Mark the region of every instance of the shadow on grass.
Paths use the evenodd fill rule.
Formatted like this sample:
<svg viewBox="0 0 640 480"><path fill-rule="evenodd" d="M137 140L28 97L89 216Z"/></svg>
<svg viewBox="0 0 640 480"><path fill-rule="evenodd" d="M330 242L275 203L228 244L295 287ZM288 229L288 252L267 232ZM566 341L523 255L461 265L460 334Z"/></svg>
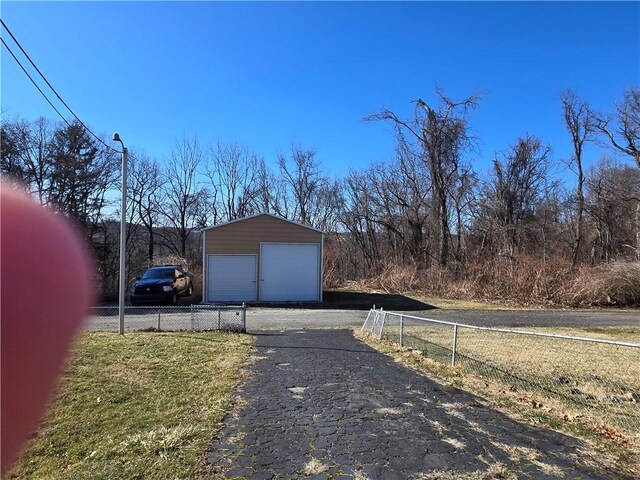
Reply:
<svg viewBox="0 0 640 480"><path fill-rule="evenodd" d="M382 307L387 310L406 311L431 310L438 307L398 294L367 293L337 290L327 290L323 292L323 302L285 302L263 303L247 304L250 306L265 308L319 309L352 310L370 310L374 304L378 308Z"/></svg>

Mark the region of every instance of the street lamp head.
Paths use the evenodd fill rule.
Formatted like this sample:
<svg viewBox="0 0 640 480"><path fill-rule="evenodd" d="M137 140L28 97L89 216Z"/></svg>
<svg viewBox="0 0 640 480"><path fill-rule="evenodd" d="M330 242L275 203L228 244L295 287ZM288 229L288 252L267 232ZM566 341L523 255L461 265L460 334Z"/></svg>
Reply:
<svg viewBox="0 0 640 480"><path fill-rule="evenodd" d="M113 135L113 141L121 142L121 140L118 133L116 131Z"/></svg>

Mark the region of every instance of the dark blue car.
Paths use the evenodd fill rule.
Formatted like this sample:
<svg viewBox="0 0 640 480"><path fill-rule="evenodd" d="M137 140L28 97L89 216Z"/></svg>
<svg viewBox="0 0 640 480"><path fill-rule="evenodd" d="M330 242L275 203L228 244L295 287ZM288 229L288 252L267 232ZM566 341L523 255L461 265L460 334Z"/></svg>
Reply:
<svg viewBox="0 0 640 480"><path fill-rule="evenodd" d="M180 295L189 296L193 294L192 274L185 273L180 266L172 265L170 266L154 267L146 271L142 277L137 278L130 292L130 298L132 305L152 304L156 305L165 304L176 305Z"/></svg>

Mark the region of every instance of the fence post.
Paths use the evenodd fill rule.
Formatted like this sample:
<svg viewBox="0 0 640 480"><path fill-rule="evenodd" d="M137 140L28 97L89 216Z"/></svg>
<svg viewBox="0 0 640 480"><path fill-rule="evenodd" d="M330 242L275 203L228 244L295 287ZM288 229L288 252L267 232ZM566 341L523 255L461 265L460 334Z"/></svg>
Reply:
<svg viewBox="0 0 640 480"><path fill-rule="evenodd" d="M191 304L190 308L190 312L191 326L193 332L195 329L194 315L193 304Z"/></svg>
<svg viewBox="0 0 640 480"><path fill-rule="evenodd" d="M370 332L372 335L376 333L380 312L378 310L374 310L375 314L375 315L372 320L373 320L371 325Z"/></svg>
<svg viewBox="0 0 640 480"><path fill-rule="evenodd" d="M243 302L242 307L242 332L246 332L246 303Z"/></svg>
<svg viewBox="0 0 640 480"><path fill-rule="evenodd" d="M455 366L456 355L457 343L457 325L453 325L453 333L452 350L451 367Z"/></svg>
<svg viewBox="0 0 640 480"><path fill-rule="evenodd" d="M379 314L377 310L373 310L373 315L371 319L371 323L369 327L369 333L373 334L375 332L375 328L377 324L378 316Z"/></svg>
<svg viewBox="0 0 640 480"><path fill-rule="evenodd" d="M157 328L158 332L161 331L161 311L159 308L158 311Z"/></svg>
<svg viewBox="0 0 640 480"><path fill-rule="evenodd" d="M369 312L361 329L364 332L368 322L371 319L372 325L375 326L375 321L377 318L377 312L375 309L375 304L373 304L372 308ZM372 316L372 311L374 315L372 319ZM373 327L371 327L372 332L373 331Z"/></svg>
<svg viewBox="0 0 640 480"><path fill-rule="evenodd" d="M361 328L361 331L365 331L364 330L371 315L371 310L370 310L367 315L363 324Z"/></svg>
<svg viewBox="0 0 640 480"><path fill-rule="evenodd" d="M219 306L218 309L218 326L217 330L219 331L221 328L221 311Z"/></svg>
<svg viewBox="0 0 640 480"><path fill-rule="evenodd" d="M403 346L403 319L404 315L400 315L400 346Z"/></svg>
<svg viewBox="0 0 640 480"><path fill-rule="evenodd" d="M381 340L384 326L386 318L386 312L382 312L382 319L380 327L380 331L379 334L378 339ZM382 308L381 309L382 311Z"/></svg>

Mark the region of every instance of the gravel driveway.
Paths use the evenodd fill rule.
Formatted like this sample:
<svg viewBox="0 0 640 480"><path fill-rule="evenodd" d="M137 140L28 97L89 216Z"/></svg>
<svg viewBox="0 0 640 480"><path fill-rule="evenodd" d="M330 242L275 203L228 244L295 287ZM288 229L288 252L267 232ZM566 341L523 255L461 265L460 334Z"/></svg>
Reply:
<svg viewBox="0 0 640 480"><path fill-rule="evenodd" d="M485 405L482 399L457 389L443 385L401 365L359 341L347 330L291 330L285 331L256 332L257 351L253 374L240 392L240 409L227 418L219 437L207 455L215 474L226 477L258 479L311 477L317 479L338 478L401 479L445 471L452 475L426 478L459 478L463 473L478 472L473 478L505 478L505 471L513 472L519 478L626 478L616 472L603 470L583 442L554 431L521 423Z"/></svg>

